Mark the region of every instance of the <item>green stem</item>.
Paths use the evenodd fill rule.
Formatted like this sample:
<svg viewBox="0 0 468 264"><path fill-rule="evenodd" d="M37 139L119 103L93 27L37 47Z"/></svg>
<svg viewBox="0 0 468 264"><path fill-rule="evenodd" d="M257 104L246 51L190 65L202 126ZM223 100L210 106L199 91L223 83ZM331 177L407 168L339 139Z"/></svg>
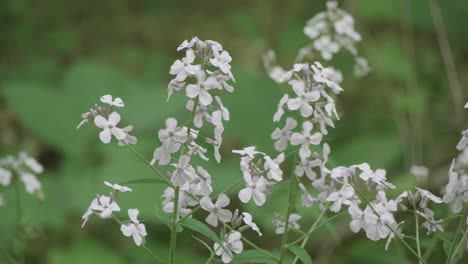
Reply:
<svg viewBox="0 0 468 264"><path fill-rule="evenodd" d="M468 211L468 207L466 207L464 211L463 217L460 219L457 230L456 229L455 237L452 243L452 248L451 246L450 254L448 255L445 263L447 264L451 262L453 258L454 255L455 245L458 239L458 235L460 231L467 216Z"/></svg>
<svg viewBox="0 0 468 264"><path fill-rule="evenodd" d="M173 188L175 188L174 187L173 183L169 181L169 180L163 173L152 166L150 162L145 159L141 154L136 151L133 147L128 144L125 145L138 157L146 164L157 174L161 177L163 181Z"/></svg>
<svg viewBox="0 0 468 264"><path fill-rule="evenodd" d="M175 253L177 234L178 214L179 196L180 188L178 185L175 189L174 207L173 211L173 215L171 233L170 250L169 263L174 264L175 262Z"/></svg>
<svg viewBox="0 0 468 264"><path fill-rule="evenodd" d="M420 245L419 228L419 220L417 212L416 206L414 203L414 201L412 201L412 203L414 211L413 211L415 219L415 231L416 239L417 253L420 259L422 259L421 249ZM420 264L423 262L419 261Z"/></svg>
<svg viewBox="0 0 468 264"><path fill-rule="evenodd" d="M318 217L315 221L312 226L307 233L309 233L314 230L315 230L321 220L325 214L328 209L328 204L327 204ZM310 236L311 235L307 235L303 240L301 244L301 248L304 248L306 245ZM299 259L296 255L292 263L295 264Z"/></svg>
<svg viewBox="0 0 468 264"><path fill-rule="evenodd" d="M311 236L312 233L317 230L321 227L329 222L343 213L344 212L339 212L341 213L336 214L333 216L329 218L325 221L316 226L315 228L310 230L305 234L296 240L287 244L287 246L293 245L302 241L306 238Z"/></svg>
<svg viewBox="0 0 468 264"><path fill-rule="evenodd" d="M298 155L298 151L296 151L296 154L294 160L292 164L292 167L290 175L290 184L289 191L288 206L285 221L285 228L282 240L280 251L280 256L279 263L282 264L283 262L286 250L286 246L289 230L289 217L293 211L295 194L294 189L297 183L296 177L294 175L294 170Z"/></svg>

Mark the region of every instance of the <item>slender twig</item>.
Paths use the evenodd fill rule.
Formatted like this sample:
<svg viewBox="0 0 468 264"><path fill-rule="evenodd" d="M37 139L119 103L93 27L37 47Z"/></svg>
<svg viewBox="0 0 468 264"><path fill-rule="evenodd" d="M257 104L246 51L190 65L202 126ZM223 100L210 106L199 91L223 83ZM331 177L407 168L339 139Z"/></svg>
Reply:
<svg viewBox="0 0 468 264"><path fill-rule="evenodd" d="M329 218L325 221L316 226L315 228L310 230L302 236L296 240L287 244L287 246L290 246L300 242L304 239L311 236L313 232L317 230L329 222L343 213L344 212L339 212L341 213L336 214Z"/></svg>
<svg viewBox="0 0 468 264"><path fill-rule="evenodd" d="M454 240L452 241L452 245L450 250L450 254L448 255L445 263L447 264L451 262L453 258L455 247L455 245L458 239L458 235L462 228L464 223L467 216L468 211L468 207L466 207L464 211L463 217L460 220L456 231Z"/></svg>
<svg viewBox="0 0 468 264"><path fill-rule="evenodd" d="M420 243L419 230L419 218L417 212L416 206L414 202L415 201L412 201L412 205L414 210L413 212L415 220L415 230L417 251L419 258L422 258ZM418 262L421 264L421 261Z"/></svg>
<svg viewBox="0 0 468 264"><path fill-rule="evenodd" d="M175 190L175 192L173 213L172 224L171 233L170 248L169 263L173 264L174 262L175 264L175 252L177 236L178 213L180 187L176 185Z"/></svg>
<svg viewBox="0 0 468 264"><path fill-rule="evenodd" d="M310 229L307 233L311 233L311 231L315 230L317 226L328 209L328 204L327 204L313 224ZM309 235L305 237L301 244L301 248L304 248L307 243L310 236L311 235ZM294 264L300 259L296 255L292 263Z"/></svg>
<svg viewBox="0 0 468 264"><path fill-rule="evenodd" d="M297 180L294 174L294 170L298 155L299 151L297 149L296 154L293 163L292 162L292 167L290 175L290 184L289 189L288 206L285 221L285 228L282 240L280 251L280 256L279 263L282 264L283 262L286 249L286 245L288 236L289 228L289 217L293 211L295 194L294 190L296 186Z"/></svg>

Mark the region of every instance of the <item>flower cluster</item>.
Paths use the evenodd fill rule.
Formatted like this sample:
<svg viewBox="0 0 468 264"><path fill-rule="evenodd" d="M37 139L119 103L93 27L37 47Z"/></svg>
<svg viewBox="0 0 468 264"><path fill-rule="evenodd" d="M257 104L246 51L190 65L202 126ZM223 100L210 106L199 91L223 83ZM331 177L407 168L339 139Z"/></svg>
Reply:
<svg viewBox="0 0 468 264"><path fill-rule="evenodd" d="M324 60L331 60L335 54L339 52L342 48L348 51L355 57L355 73L359 76L364 76L369 72L369 68L365 59L359 56L356 46L356 43L361 42L361 35L354 29L354 18L350 14L339 8L336 1L327 1L327 10L316 15L306 23L304 30L304 34L312 40L312 43L300 50L298 56L298 61L302 60L306 57L314 57L315 52L318 52Z"/></svg>
<svg viewBox="0 0 468 264"><path fill-rule="evenodd" d="M9 186L13 181L21 182L24 186L27 193L34 195L41 199L43 198L42 187L41 183L36 176L44 172L44 168L38 161L31 157L25 152L20 152L17 158L10 156L5 157L0 160L0 186ZM3 206L5 203L4 198L0 192L0 206Z"/></svg>
<svg viewBox="0 0 468 264"><path fill-rule="evenodd" d="M132 192L131 188L117 184L113 184L109 182L105 181L104 184L113 190L107 195L96 195L96 198L92 200L90 205L82 217L83 221L82 228L85 226L91 216L94 215L102 219L108 219L113 217L119 219L113 213L121 210L117 202L117 194L119 193ZM142 245L144 238L147 234L145 225L139 222L137 218L139 213L139 209L128 209L129 221L121 222L121 231L124 236L128 237L132 237L136 245L138 246Z"/></svg>
<svg viewBox="0 0 468 264"><path fill-rule="evenodd" d="M129 133L134 129L131 125L124 127L118 127L121 120L120 113L116 112L116 108L123 108L125 105L122 99L118 97L114 99L111 95L108 94L101 97L100 100L105 106L96 105L87 112L82 115L82 121L78 124L77 129L78 129L83 125L87 123L93 123L98 128L102 130L99 135L100 140L105 144L110 143L113 136L117 141L120 146L137 143L137 138Z"/></svg>
<svg viewBox="0 0 468 264"><path fill-rule="evenodd" d="M283 179L283 172L280 167L280 165L285 159L284 153L281 153L274 159L264 153L255 150L255 146L245 148L242 150L233 150L233 152L241 155L240 166L246 186L246 187L239 191L239 199L244 203L248 203L253 198L256 205L261 206L266 202L266 196L271 193L270 190L275 184ZM257 159L259 155L261 158Z"/></svg>

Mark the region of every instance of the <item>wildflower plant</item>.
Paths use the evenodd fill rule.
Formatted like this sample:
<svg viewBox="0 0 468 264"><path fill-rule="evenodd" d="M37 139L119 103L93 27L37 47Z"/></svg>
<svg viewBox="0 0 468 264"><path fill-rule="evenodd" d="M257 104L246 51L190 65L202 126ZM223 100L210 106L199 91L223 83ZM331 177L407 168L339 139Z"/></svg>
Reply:
<svg viewBox="0 0 468 264"><path fill-rule="evenodd" d="M304 32L314 43L299 52L303 55L317 51L323 61L296 63L288 70L272 65L273 53L267 54L265 61L270 77L278 83L287 86L272 119L279 126L270 134L276 153L265 153L253 146L231 151L240 159L240 179L228 189L215 194L212 182L216 180L201 164L212 159L221 163L220 149L223 142L224 123L230 120L229 110L221 103L225 92L232 93L235 79L231 71L231 56L218 42L210 40L203 41L195 37L181 43L176 50L185 55L173 63L168 73L174 77L168 84L168 101L175 92L186 95L187 121L168 117L157 135L160 142L149 161L131 147L138 141L131 133L134 127L122 125L120 111L125 105L123 99L106 94L100 98L102 105L96 105L83 115L78 128L87 123L99 129L99 140L106 144L116 140L120 146L125 146L138 156L159 178L151 180L168 186L161 195L162 210L172 217L166 223L171 231L169 259L164 260L145 246L145 239L150 236L144 221L138 219L139 209L128 208L128 220L122 220L118 214L122 210L117 201L133 190L127 186L140 181L133 179L121 184L104 182L111 192L94 197L83 216L83 227L91 218L112 219L118 224L123 235L132 238L135 244L145 249L157 263L174 263L178 235L181 226L202 234L213 241L211 245L199 240L211 253L206 263L217 257L226 264L241 259L246 262L260 259L266 263L285 263L290 251L293 255L292 263L312 263L305 248L313 232L339 215L346 215L350 231L363 234L371 241L384 240L386 250L395 239L409 251L419 263L428 263L422 253L419 229L423 228L428 236L445 230L444 220L433 208L447 203L460 222L447 254L447 263L451 263L467 245L466 227L468 223L466 202L468 202L468 173L457 168L454 161L450 169L448 183L442 198L418 186L393 195L397 187L384 169L374 168L368 162L341 167L331 162L332 152L326 136L338 120L337 97L344 91L342 75L339 70L325 64L342 48L354 55L359 68L359 75L369 72L366 60L359 56L355 44L361 41L361 36L354 28L354 20L351 15L340 9L335 1L328 1L326 10L308 21ZM263 249L243 235L248 232L262 236L261 228L255 223L252 214L232 207L233 199L259 206L266 204L280 182L288 182L288 205L271 220L276 228L274 233L282 240L276 252ZM298 197L303 208L318 207L320 214L310 226L295 206ZM414 217L414 234L410 233L402 215L409 213ZM468 143L468 135L465 130L457 147L461 151ZM229 197L225 194L238 185L242 185L236 197ZM0 184L9 182L8 174L0 169ZM414 174L428 175L429 171L414 167ZM192 217L201 210L206 224ZM291 230L301 233L299 239L291 241ZM207 145L213 148L213 156L208 154ZM210 126L208 135L201 129Z"/></svg>

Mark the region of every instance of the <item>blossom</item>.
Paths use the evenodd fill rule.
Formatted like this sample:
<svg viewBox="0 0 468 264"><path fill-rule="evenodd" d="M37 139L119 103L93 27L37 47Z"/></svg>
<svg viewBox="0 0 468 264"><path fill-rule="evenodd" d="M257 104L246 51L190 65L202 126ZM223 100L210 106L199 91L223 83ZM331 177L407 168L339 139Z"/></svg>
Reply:
<svg viewBox="0 0 468 264"><path fill-rule="evenodd" d="M181 156L177 164L171 164L175 167L175 171L171 173L171 180L175 185L180 186L187 182L190 182L196 178L196 173L194 168L189 164L190 160L190 157L186 155L182 155L184 156Z"/></svg>
<svg viewBox="0 0 468 264"><path fill-rule="evenodd" d="M215 50L214 55L215 55L214 58L211 58L210 61L213 66L217 67L224 73L229 75L232 80L234 80L234 79L231 72L231 66L228 64L233 60L227 51L222 51L219 55L219 52Z"/></svg>
<svg viewBox="0 0 468 264"><path fill-rule="evenodd" d="M232 217L232 212L228 210L223 208L229 205L230 201L228 196L224 194L220 194L217 199L214 205L209 197L205 196L200 200L200 204L203 209L209 212L207 219L206 217L206 222L214 227L218 227L218 220L222 222L229 222Z"/></svg>
<svg viewBox="0 0 468 264"><path fill-rule="evenodd" d="M223 246L221 246L217 243L214 244L214 249L215 253L217 256L221 256L223 263L229 263L231 262L233 257L233 253L240 254L243 250L243 244L241 240L241 233L237 231L233 231L226 236L223 242Z"/></svg>
<svg viewBox="0 0 468 264"><path fill-rule="evenodd" d="M351 202L348 200L354 196L354 189L352 186L348 185L343 185L343 187L338 191L331 193L327 199L327 201L331 201L335 203L330 207L330 211L335 212L335 213L340 211L341 209L341 205L344 204L348 204Z"/></svg>
<svg viewBox="0 0 468 264"><path fill-rule="evenodd" d="M329 35L323 35L314 41L313 45L316 50L319 51L323 59L328 60L332 58L334 53L336 53L340 50L340 46L337 42L333 41Z"/></svg>
<svg viewBox="0 0 468 264"><path fill-rule="evenodd" d="M442 219L438 220L435 220L433 211L428 208L424 208L424 211L422 212L418 211L418 214L424 218L425 220L426 221L421 224L427 229L427 235L431 235L430 234L435 232L438 230L442 232L444 231L442 225L440 224L444 221Z"/></svg>
<svg viewBox="0 0 468 264"><path fill-rule="evenodd" d="M286 106L288 101L289 101L289 97L286 93L280 100L278 104L278 108L273 117L273 121L278 123L284 113L284 106Z"/></svg>
<svg viewBox="0 0 468 264"><path fill-rule="evenodd" d="M257 148L254 146L249 146L251 147L247 147L241 150L234 150L231 152L242 155L243 156L247 156L252 159L253 159L256 154L263 154L264 156L264 153L254 150Z"/></svg>
<svg viewBox="0 0 468 264"><path fill-rule="evenodd" d="M199 72L201 68L200 65L192 65L195 59L195 54L193 50L189 49L186 52L186 56L181 60L176 60L171 67L170 72L168 72L172 75L176 75L175 81L176 79L178 82L182 82L189 76L194 75L198 72Z"/></svg>
<svg viewBox="0 0 468 264"><path fill-rule="evenodd" d="M468 175L464 174L454 171L454 167L455 159L450 167L449 174L449 181L445 188L446 193L443 197L443 203L452 203L451 209L454 213L458 213L462 210L464 202L468 202Z"/></svg>
<svg viewBox="0 0 468 264"><path fill-rule="evenodd" d="M195 127L200 128L203 126L203 118L205 118L209 117L209 115L207 111L207 107L203 105L200 104L199 103L195 109L195 115L194 113L193 125L194 123ZM194 111L195 102L192 100L188 100L186 106L186 108L190 111Z"/></svg>
<svg viewBox="0 0 468 264"><path fill-rule="evenodd" d="M11 171L5 169L0 167L0 185L7 186L9 185L11 181L12 175Z"/></svg>
<svg viewBox="0 0 468 264"><path fill-rule="evenodd" d="M300 225L296 222L301 219L301 216L297 214L294 213L289 215L288 222L289 228L296 229L300 229ZM276 226L275 233L278 234L284 234L285 230L285 223L283 223L280 219L276 219L275 218L274 223Z"/></svg>
<svg viewBox="0 0 468 264"><path fill-rule="evenodd" d="M394 190L395 186L387 181L386 175L386 171L382 169L377 169L375 172L371 170L369 164L365 163L363 163L357 166L362 171L359 177L366 182L374 184L377 188L378 189L387 189L389 188Z"/></svg>
<svg viewBox="0 0 468 264"><path fill-rule="evenodd" d="M418 194L421 196L420 207L423 208L427 207L428 200L430 200L435 203L439 203L438 204L442 203L442 199L436 196L430 192L426 190L416 187Z"/></svg>
<svg viewBox="0 0 468 264"><path fill-rule="evenodd" d="M238 195L240 200L244 203L248 203L253 196L255 204L259 206L263 205L265 203L266 199L267 182L263 176L257 177L252 177L247 170L244 174L244 179L246 183L246 188L240 190Z"/></svg>
<svg viewBox="0 0 468 264"><path fill-rule="evenodd" d="M280 152L285 150L286 149L288 144L288 140L290 139L292 133L291 130L295 128L297 125L297 121L290 117L289 116L286 120L286 124L285 124L284 128L280 129L281 128L276 128L273 132L271 136L272 139L276 141L274 145L275 149Z"/></svg>
<svg viewBox="0 0 468 264"><path fill-rule="evenodd" d="M133 190L129 188L130 187L120 185L118 184L113 184L107 181L104 181L104 184L109 187L116 191L123 192L129 192Z"/></svg>
<svg viewBox="0 0 468 264"><path fill-rule="evenodd" d="M280 153L275 159L271 159L269 156L265 155L264 158L265 162L264 164L264 168L267 172L267 178L272 179L276 181L281 181L282 179L283 172L280 167L279 165L284 161L285 157L284 153Z"/></svg>
<svg viewBox="0 0 468 264"><path fill-rule="evenodd" d="M41 184L35 175L30 173L22 173L20 177L21 180L25 186L27 192L31 194L33 194L37 192L41 189Z"/></svg>
<svg viewBox="0 0 468 264"><path fill-rule="evenodd" d="M364 229L366 225L366 221L364 218L364 213L359 206L355 203L351 203L348 208L348 212L353 220L349 223L350 230L355 233L359 232L360 229Z"/></svg>
<svg viewBox="0 0 468 264"><path fill-rule="evenodd" d="M292 134L291 139L291 144L294 145L301 145L299 152L300 158L304 159L308 158L311 154L311 152L309 146L311 144L316 145L320 144L322 137L323 137L321 133L317 132L313 134L311 134L311 132L313 128L313 124L309 121L305 121L302 125L302 129L303 129L302 133L300 133L296 132Z"/></svg>
<svg viewBox="0 0 468 264"><path fill-rule="evenodd" d="M118 144L120 146L133 145L137 143L137 138L134 136L129 134L129 132L133 131L133 126L129 125L129 126L123 128L123 132L124 131L126 135L124 139L119 141Z"/></svg>
<svg viewBox="0 0 468 264"><path fill-rule="evenodd" d="M248 226L253 230L257 232L259 236L262 236L262 234L259 229L257 225L253 222L253 218L252 215L246 212L243 212L242 215L243 215L243 219L244 223Z"/></svg>
<svg viewBox="0 0 468 264"><path fill-rule="evenodd" d="M462 132L462 137L458 144L457 144L456 148L461 151L462 150L468 145L468 129Z"/></svg>
<svg viewBox="0 0 468 264"><path fill-rule="evenodd" d="M131 221L130 223L124 224L121 225L121 231L124 236L128 237L132 237L136 245L139 246L141 245L143 241L143 236L144 238L147 234L146 229L144 224L140 223L137 218L139 213L139 209L129 209L128 212L129 217Z"/></svg>
<svg viewBox="0 0 468 264"><path fill-rule="evenodd" d="M82 217L84 221L82 225L83 228L89 218L92 214L96 214L98 216L103 219L109 218L111 217L113 212L118 211L120 211L120 208L112 196L98 195L97 195L95 199L93 199L89 207Z"/></svg>
<svg viewBox="0 0 468 264"><path fill-rule="evenodd" d="M311 116L313 112L313 107L309 104L312 102L316 102L320 97L320 91L316 90L312 91L305 91L305 85L303 81L291 80L289 83L293 86L293 90L294 90L298 97L294 98L288 100L287 105L290 110L300 110L300 112L303 117L307 117Z"/></svg>
<svg viewBox="0 0 468 264"><path fill-rule="evenodd" d="M208 91L215 88L219 85L215 77L206 77L206 73L203 71L199 71L196 75L197 80L197 84L191 84L187 85L186 90L186 95L191 98L195 98L198 97L199 99L200 104L206 106L210 104L211 104L212 100L213 99L211 95Z"/></svg>
<svg viewBox="0 0 468 264"><path fill-rule="evenodd" d="M304 207L308 207L312 206L312 205L315 200L307 191L305 187L302 183L298 183L300 184L298 186L302 193L301 199L301 203Z"/></svg>
<svg viewBox="0 0 468 264"><path fill-rule="evenodd" d="M113 95L108 94L106 95L105 95L100 98L101 102L107 104L111 106L120 107L124 107L124 103L122 99L118 97L117 96L114 100L112 96Z"/></svg>
<svg viewBox="0 0 468 264"><path fill-rule="evenodd" d="M121 119L120 115L116 112L112 112L109 116L108 119L100 115L96 116L94 120L95 125L100 128L103 129L100 133L99 135L100 139L103 143L108 144L111 140L111 136L113 135L117 140L121 140L125 139L126 135L126 134L123 129L116 127L120 121Z"/></svg>
<svg viewBox="0 0 468 264"><path fill-rule="evenodd" d="M395 222L393 215L388 211L380 204L373 205L374 210L368 207L364 210L364 214L365 224L364 228L366 232L366 236L371 240L376 241L387 237L391 232L388 226L391 225Z"/></svg>

